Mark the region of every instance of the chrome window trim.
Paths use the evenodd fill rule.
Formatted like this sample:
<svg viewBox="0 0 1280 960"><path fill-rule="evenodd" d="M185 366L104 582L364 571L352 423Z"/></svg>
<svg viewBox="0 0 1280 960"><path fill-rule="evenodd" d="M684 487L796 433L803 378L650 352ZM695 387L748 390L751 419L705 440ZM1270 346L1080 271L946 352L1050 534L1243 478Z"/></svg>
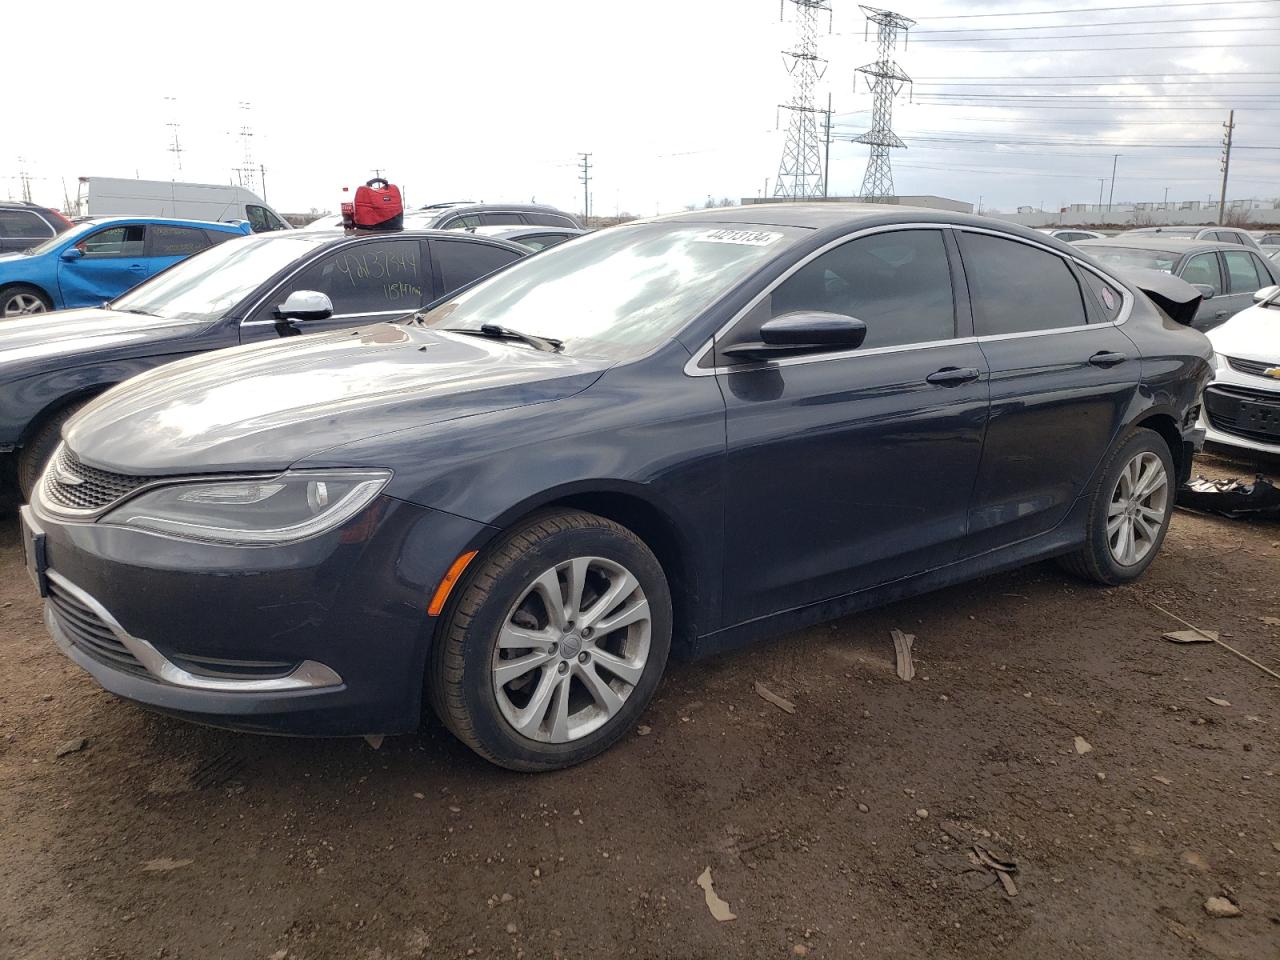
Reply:
<svg viewBox="0 0 1280 960"><path fill-rule="evenodd" d="M286 676L255 679L239 679L201 676L180 668L148 642L132 635L113 617L99 601L55 571L49 569L46 573L49 579L97 615L116 637L154 678L169 684L189 689L226 693L262 693L318 689L343 685L343 680L332 668L313 660L303 660ZM77 648L72 640L65 634L54 615L52 603L47 601L44 610L44 621L55 642L64 653Z"/></svg>
<svg viewBox="0 0 1280 960"><path fill-rule="evenodd" d="M690 377L708 376L867 356L875 356L909 350L928 349L944 345L992 342L1119 326L1129 319L1135 300L1127 286L1091 264L1039 242L991 228L939 222L913 222L870 227L833 239L795 263L772 281L694 352L682 369ZM1123 303L1116 320L1075 326L1008 334L960 337L866 349L848 350L809 356L785 358L725 367L699 367L700 362L713 349L715 342L743 319L780 285L813 260L840 245L871 235L910 229L952 230L986 234L1035 247L1091 272L1120 292Z"/></svg>

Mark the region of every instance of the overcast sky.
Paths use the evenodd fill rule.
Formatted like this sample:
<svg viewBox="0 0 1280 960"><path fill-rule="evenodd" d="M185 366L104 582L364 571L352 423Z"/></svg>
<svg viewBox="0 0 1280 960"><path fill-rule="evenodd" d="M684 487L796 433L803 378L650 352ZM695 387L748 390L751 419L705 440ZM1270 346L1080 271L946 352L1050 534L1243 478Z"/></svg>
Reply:
<svg viewBox="0 0 1280 960"><path fill-rule="evenodd" d="M776 105L789 98L790 82L780 50L794 47L793 11L780 23L778 0L650 0L642 5L565 0L351 4L219 1L82 3L5 4L4 135L0 152L0 195L17 195L20 163L32 175L35 199L58 207L82 174L226 182L242 161L241 126L252 127L252 161L266 165L266 199L281 212L336 208L342 186L363 182L378 167L403 186L412 205L452 199L530 200L582 210L575 154L592 151L594 212L664 213L713 196L754 196L774 184L783 138ZM905 0L894 9L919 21L898 61L919 83L895 103L895 128L910 146L893 154L898 194L937 194L1000 208L1094 202L1118 152L1117 201L1216 198L1219 142L1227 108L1237 104L1231 197L1280 196L1280 148L1280 117L1280 0L1182 7L1183 0L1135 10L956 20L963 14L1150 4L1153 0ZM876 57L854 0L835 0L830 35L823 16L819 51L830 61L817 98L833 92L837 137L831 148L831 192L857 193L868 149L848 139L869 125L870 91L852 70ZM1128 87L973 85L987 78L1076 76L1157 74L1180 82ZM1009 94L1126 94L1129 99L1101 100L992 101ZM1000 42L973 41L995 28L1050 26L1059 30L1007 31ZM1060 28L1115 20L1162 20L1093 30ZM175 168L169 121L179 122L182 172ZM1035 40L1041 33L1111 33L1119 36Z"/></svg>

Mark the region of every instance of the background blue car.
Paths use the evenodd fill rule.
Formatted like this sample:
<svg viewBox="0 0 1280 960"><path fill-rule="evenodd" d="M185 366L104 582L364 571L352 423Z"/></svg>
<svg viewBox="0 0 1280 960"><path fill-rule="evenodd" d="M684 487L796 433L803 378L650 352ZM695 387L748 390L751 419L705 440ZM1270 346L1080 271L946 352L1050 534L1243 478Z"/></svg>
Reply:
<svg viewBox="0 0 1280 960"><path fill-rule="evenodd" d="M234 237L250 233L249 223L223 223L139 217L116 217L87 220L60 234L26 250L0 254L0 319L76 307L99 306L184 258Z"/></svg>

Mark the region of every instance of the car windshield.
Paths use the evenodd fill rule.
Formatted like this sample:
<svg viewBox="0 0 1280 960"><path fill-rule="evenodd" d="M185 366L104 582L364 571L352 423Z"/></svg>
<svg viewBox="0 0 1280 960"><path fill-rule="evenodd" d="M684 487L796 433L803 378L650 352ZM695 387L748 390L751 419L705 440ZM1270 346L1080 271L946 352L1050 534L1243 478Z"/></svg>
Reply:
<svg viewBox="0 0 1280 960"><path fill-rule="evenodd" d="M1120 267L1148 269L1171 273L1181 254L1174 252L1112 246L1099 246L1091 245L1085 248L1089 254L1106 264Z"/></svg>
<svg viewBox="0 0 1280 960"><path fill-rule="evenodd" d="M668 338L752 269L810 231L801 228L744 224L723 225L678 222L639 224L606 229L525 259L426 313L420 322L433 327L477 330L483 325L496 325L526 334L563 341L566 351L604 356L616 360L639 356Z"/></svg>
<svg viewBox="0 0 1280 960"><path fill-rule="evenodd" d="M291 231L287 233L248 236L230 240L181 262L112 302L111 309L185 320L213 320L222 316L278 271L331 241L330 237Z"/></svg>

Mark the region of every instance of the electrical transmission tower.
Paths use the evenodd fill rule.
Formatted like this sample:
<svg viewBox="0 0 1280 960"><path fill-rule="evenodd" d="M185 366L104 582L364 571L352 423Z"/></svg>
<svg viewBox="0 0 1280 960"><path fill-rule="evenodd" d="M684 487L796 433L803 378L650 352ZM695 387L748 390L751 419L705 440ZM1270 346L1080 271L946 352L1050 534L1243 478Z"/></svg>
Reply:
<svg viewBox="0 0 1280 960"><path fill-rule="evenodd" d="M180 143L179 134L180 124L177 118L177 98L165 96L164 100L169 104L172 119L164 125L169 128L171 133L171 143L166 149L173 154L175 166L175 175L180 175L182 171L182 164L181 155L184 149Z"/></svg>
<svg viewBox="0 0 1280 960"><path fill-rule="evenodd" d="M818 115L825 112L814 106L814 88L826 70L826 61L817 56L817 18L819 11L827 11L830 25L831 0L781 0L793 3L796 9L797 39L796 50L783 52L784 57L791 59L788 69L793 78L792 95L789 103L778 106L790 113L786 138L775 184L774 196L788 198L820 197L824 195L824 173L817 120Z"/></svg>
<svg viewBox="0 0 1280 960"><path fill-rule="evenodd" d="M895 196L889 149L906 147L892 130L892 103L904 84L912 80L891 57L899 31L906 32L916 21L891 11L860 5L869 23L878 24L876 62L859 67L857 71L873 79L870 83L873 96L872 129L852 141L869 144L871 149L861 191L864 200L883 200Z"/></svg>
<svg viewBox="0 0 1280 960"><path fill-rule="evenodd" d="M245 118L239 130L242 147L242 159L241 166L235 171L239 174L240 185L252 191L256 191L257 168L253 160L252 149L252 138L254 134L249 119L252 108L251 103L241 100L238 104L239 109L244 112Z"/></svg>

